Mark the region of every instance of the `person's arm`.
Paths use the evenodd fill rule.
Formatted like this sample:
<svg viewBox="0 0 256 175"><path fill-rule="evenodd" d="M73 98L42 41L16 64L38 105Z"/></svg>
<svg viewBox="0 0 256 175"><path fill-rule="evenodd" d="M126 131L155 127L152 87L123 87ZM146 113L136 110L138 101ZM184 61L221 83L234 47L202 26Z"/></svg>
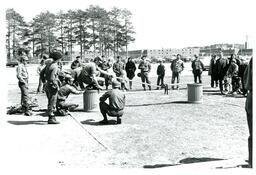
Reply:
<svg viewBox="0 0 256 175"><path fill-rule="evenodd" d="M71 93L74 94L80 94L84 93L84 91L80 91L75 88L76 87L70 86L70 88L69 88Z"/></svg>
<svg viewBox="0 0 256 175"><path fill-rule="evenodd" d="M151 70L151 65L152 64L148 63L148 72L152 71Z"/></svg>
<svg viewBox="0 0 256 175"><path fill-rule="evenodd" d="M103 102L107 100L110 96L109 91L107 92L101 96L99 100L101 101L99 102Z"/></svg>
<svg viewBox="0 0 256 175"><path fill-rule="evenodd" d="M160 75L160 65L158 65L157 70L157 75Z"/></svg>
<svg viewBox="0 0 256 175"><path fill-rule="evenodd" d="M136 70L136 66L134 62L133 64L133 72L137 71Z"/></svg>
<svg viewBox="0 0 256 175"><path fill-rule="evenodd" d="M183 60L181 64L182 70L181 71L185 70L184 69L184 63Z"/></svg>
<svg viewBox="0 0 256 175"><path fill-rule="evenodd" d="M173 67L174 61L172 61L170 66L171 70L172 71L173 71Z"/></svg>

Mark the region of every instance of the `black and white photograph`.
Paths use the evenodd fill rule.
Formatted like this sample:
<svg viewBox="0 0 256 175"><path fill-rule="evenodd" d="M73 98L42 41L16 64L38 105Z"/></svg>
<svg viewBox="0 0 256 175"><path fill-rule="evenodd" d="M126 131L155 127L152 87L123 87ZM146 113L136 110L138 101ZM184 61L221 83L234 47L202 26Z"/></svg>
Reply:
<svg viewBox="0 0 256 175"><path fill-rule="evenodd" d="M224 173L228 172L248 174L252 173L255 167L255 155L253 147L253 86L253 57L256 49L255 4L253 0L91 0L54 1L50 0L36 1L28 0L10 0L4 2L1 12L1 87L0 152L0 174L37 174L59 170L63 173L77 174L80 169L83 173L128 174L130 170L140 173L175 174L183 173L197 174L211 172Z"/></svg>

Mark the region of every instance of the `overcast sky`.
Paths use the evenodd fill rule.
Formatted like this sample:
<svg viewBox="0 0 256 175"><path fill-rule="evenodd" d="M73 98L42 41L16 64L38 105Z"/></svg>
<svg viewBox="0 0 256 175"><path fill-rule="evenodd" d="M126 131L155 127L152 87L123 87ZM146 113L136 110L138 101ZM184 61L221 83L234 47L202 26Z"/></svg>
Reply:
<svg viewBox="0 0 256 175"><path fill-rule="evenodd" d="M69 9L87 9L91 5L98 5L108 10L109 10L114 6L121 8L126 8L131 11L133 15L132 20L135 29L136 35L135 34L136 41L128 47L130 50L139 49L182 48L180 47L195 46L201 46L218 43L244 43L247 34L249 38L250 43L254 37L255 30L255 7L254 0L147 0L71 0L67 1L55 0L43 0L39 1L27 0L8 0L5 4L7 8L13 8L24 17L26 21L29 21L36 15L47 10L54 13L60 10L66 11Z"/></svg>

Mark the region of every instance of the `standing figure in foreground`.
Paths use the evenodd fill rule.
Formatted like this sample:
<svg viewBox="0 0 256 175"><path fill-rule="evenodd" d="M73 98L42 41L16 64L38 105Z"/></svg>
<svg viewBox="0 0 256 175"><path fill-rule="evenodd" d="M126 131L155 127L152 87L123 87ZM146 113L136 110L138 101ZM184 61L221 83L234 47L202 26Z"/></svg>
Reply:
<svg viewBox="0 0 256 175"><path fill-rule="evenodd" d="M249 161L249 167L253 168L252 167L253 163L253 143L252 137L253 139L253 127L252 129L253 123L253 113L252 108L253 104L252 95L253 86L252 77L253 74L252 69L252 62L253 58L251 58L251 59L248 66L247 67L244 75L245 77L245 88L247 91L247 96L245 106L245 108L247 116L247 120L249 131L248 146L249 158L248 163Z"/></svg>
<svg viewBox="0 0 256 175"><path fill-rule="evenodd" d="M163 60L160 60L160 63L157 68L157 76L158 74L157 83L157 90L164 85L164 81L165 71L165 67L163 63Z"/></svg>
<svg viewBox="0 0 256 175"><path fill-rule="evenodd" d="M218 87L218 77L217 72L218 74L217 69L217 56L215 55L210 56L212 57L210 63L208 74L209 75L211 76L211 86L212 88L217 87Z"/></svg>
<svg viewBox="0 0 256 175"><path fill-rule="evenodd" d="M121 117L123 116L125 104L125 94L121 91L119 90L120 86L120 82L114 79L112 81L112 90L109 91L104 94L100 97L100 105L99 103L101 113L102 113L104 119L99 123L104 124L108 124L108 122L107 115L115 117L117 117L117 124L121 124ZM105 102L108 98L109 100L109 104L108 104Z"/></svg>
<svg viewBox="0 0 256 175"><path fill-rule="evenodd" d="M231 63L228 69L227 74L228 77L231 78L232 88L232 93L234 94L241 93L240 88L241 88L240 77L238 75L238 70L239 68L237 64L236 65L236 61L237 60L233 59L232 58Z"/></svg>
<svg viewBox="0 0 256 175"><path fill-rule="evenodd" d="M18 85L21 91L21 102L22 110L26 116L31 116L32 114L30 110L29 111L29 106L28 102L29 98L28 93L28 72L26 66L28 59L25 55L20 55L19 58L19 62L18 66L16 70L18 81Z"/></svg>
<svg viewBox="0 0 256 175"><path fill-rule="evenodd" d="M194 76L194 83L197 83L197 78L199 79L199 83L202 83L201 75L204 69L204 65L197 55L194 55L195 59L195 60L192 61L192 69Z"/></svg>
<svg viewBox="0 0 256 175"><path fill-rule="evenodd" d="M60 82L58 77L59 75L60 70L58 64L58 63L62 57L62 53L58 51L52 51L54 52L50 53L50 58L54 59L53 60L53 62L49 64L42 70L40 75L42 79L43 82L46 81L45 89L48 100L48 115L49 119L48 120L48 124L58 124L60 123L56 120L54 112L56 111L56 108L57 94L60 87Z"/></svg>
<svg viewBox="0 0 256 175"><path fill-rule="evenodd" d="M141 69L141 73L140 77L141 75L142 85L143 89L146 90L145 81L147 84L150 91L151 89L151 85L150 85L151 83L149 79L149 74L151 70L151 66L149 62L146 58L146 56L142 56L141 59L142 60L138 67L138 69Z"/></svg>
<svg viewBox="0 0 256 175"><path fill-rule="evenodd" d="M176 59L172 61L171 66L170 65L172 72L172 79L171 83L173 84L175 83L175 79L177 79L177 83L181 82L180 81L180 75L181 73L184 69L184 64L182 60L181 59L181 55L179 54L177 54L177 58ZM174 89L174 85L172 85L172 89ZM177 85L177 89L179 89L179 85Z"/></svg>
<svg viewBox="0 0 256 175"><path fill-rule="evenodd" d="M129 80L129 88L132 89L132 79L134 78L136 69L136 66L131 57L129 57L127 62L125 66L126 73Z"/></svg>

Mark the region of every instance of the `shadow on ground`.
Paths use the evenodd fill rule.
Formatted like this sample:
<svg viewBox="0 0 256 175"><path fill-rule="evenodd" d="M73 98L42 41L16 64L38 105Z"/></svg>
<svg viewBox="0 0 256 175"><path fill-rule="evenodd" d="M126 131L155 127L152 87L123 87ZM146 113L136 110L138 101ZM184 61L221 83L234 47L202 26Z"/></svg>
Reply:
<svg viewBox="0 0 256 175"><path fill-rule="evenodd" d="M157 103L152 103L140 104L136 104L126 105L126 107L133 107L148 106L153 106L162 105L166 105L174 103L181 104L187 104L190 102L186 101L171 101L171 102Z"/></svg>
<svg viewBox="0 0 256 175"><path fill-rule="evenodd" d="M47 121L37 120L33 120L35 121L6 121L9 123L15 125L47 125L48 124Z"/></svg>
<svg viewBox="0 0 256 175"><path fill-rule="evenodd" d="M89 120L81 121L82 125L83 124L96 126L111 125L116 125L116 120L108 120L108 124L102 124L98 122L100 121L96 121L93 119L87 119Z"/></svg>
<svg viewBox="0 0 256 175"><path fill-rule="evenodd" d="M226 159L212 158L206 158L202 157L204 158L186 158L179 161L179 163L175 164L162 164L148 165L144 165L143 168L158 168L170 166L176 166L184 164L188 164L195 163L204 162L215 161L224 160Z"/></svg>

